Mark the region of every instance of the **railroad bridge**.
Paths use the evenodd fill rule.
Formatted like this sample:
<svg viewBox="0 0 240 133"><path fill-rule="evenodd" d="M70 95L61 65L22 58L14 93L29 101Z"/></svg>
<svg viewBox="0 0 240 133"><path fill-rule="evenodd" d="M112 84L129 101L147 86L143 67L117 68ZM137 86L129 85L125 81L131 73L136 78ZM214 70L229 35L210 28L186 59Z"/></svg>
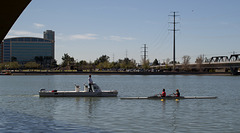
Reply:
<svg viewBox="0 0 240 133"><path fill-rule="evenodd" d="M212 72L230 72L234 75L240 74L238 71L240 67L240 54L234 54L229 57L227 56L216 56L212 57L208 60L204 61L202 64L198 64L196 63L187 65L188 70L193 71L197 71ZM161 65L160 68L164 70L170 69L168 68L172 69L172 64L170 64L169 64L167 69L166 66L167 65ZM176 64L176 69L179 70L184 70L184 67L187 67L185 66L181 64Z"/></svg>
<svg viewBox="0 0 240 133"><path fill-rule="evenodd" d="M234 75L238 74L238 70L240 67L240 54L234 54L229 57L227 56L217 56L211 57L209 61L205 61L204 63L200 64L202 66L199 66L199 64L190 64L190 65L192 69L196 69L200 67L202 67L200 68L206 71L213 70L218 70L220 69L226 71L224 72L230 71Z"/></svg>
<svg viewBox="0 0 240 133"><path fill-rule="evenodd" d="M227 57L229 56L217 56L211 57L210 61L209 62L209 63L216 62L235 62L240 61L240 54L234 54L230 56L230 58Z"/></svg>

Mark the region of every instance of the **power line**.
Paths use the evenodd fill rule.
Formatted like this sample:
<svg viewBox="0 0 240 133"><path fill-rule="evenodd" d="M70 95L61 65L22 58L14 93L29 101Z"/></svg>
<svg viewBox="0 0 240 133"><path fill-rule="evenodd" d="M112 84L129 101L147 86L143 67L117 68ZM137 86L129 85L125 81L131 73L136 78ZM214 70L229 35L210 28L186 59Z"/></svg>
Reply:
<svg viewBox="0 0 240 133"><path fill-rule="evenodd" d="M238 51L234 51L232 52L228 52L234 55L237 53L238 53Z"/></svg>

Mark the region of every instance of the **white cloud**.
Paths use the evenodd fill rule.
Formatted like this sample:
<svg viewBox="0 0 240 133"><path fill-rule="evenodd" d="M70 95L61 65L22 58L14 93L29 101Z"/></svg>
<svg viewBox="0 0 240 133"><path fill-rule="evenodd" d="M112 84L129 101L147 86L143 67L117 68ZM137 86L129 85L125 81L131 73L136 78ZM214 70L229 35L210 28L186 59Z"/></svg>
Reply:
<svg viewBox="0 0 240 133"><path fill-rule="evenodd" d="M63 34L58 33L57 35L56 33L56 39L59 40L66 40L64 41L73 40L94 40L99 39L99 35L90 33L84 34L67 35L67 36ZM41 38L43 37L43 33L36 33L28 31L20 30L10 30L6 37L6 38L19 37L37 37ZM129 37L112 36L108 36L110 37L102 37L106 40L118 41L131 40L135 40L135 38Z"/></svg>
<svg viewBox="0 0 240 133"><path fill-rule="evenodd" d="M32 24L37 28L42 28L46 26L44 24L34 23Z"/></svg>
<svg viewBox="0 0 240 133"><path fill-rule="evenodd" d="M41 33L35 33L28 31L14 30L10 30L6 37L6 38L17 37L40 37L40 38L44 35Z"/></svg>
<svg viewBox="0 0 240 133"><path fill-rule="evenodd" d="M99 35L95 34L77 34L75 35L71 35L70 38L72 40L93 40L97 39L97 36Z"/></svg>
<svg viewBox="0 0 240 133"><path fill-rule="evenodd" d="M107 37L104 39L109 40L117 41L130 40L134 40L136 39L131 37L127 37L113 36L109 36L111 37Z"/></svg>

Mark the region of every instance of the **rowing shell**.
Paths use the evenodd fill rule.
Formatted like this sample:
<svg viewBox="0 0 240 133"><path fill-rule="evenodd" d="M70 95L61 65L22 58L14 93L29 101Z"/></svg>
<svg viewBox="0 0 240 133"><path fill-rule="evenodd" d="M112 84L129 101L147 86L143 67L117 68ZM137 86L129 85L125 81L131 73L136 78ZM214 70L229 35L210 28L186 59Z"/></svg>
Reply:
<svg viewBox="0 0 240 133"><path fill-rule="evenodd" d="M155 96L152 96L148 97L123 97L119 99L215 99L218 97L214 96L183 96L179 97L171 96L161 97Z"/></svg>

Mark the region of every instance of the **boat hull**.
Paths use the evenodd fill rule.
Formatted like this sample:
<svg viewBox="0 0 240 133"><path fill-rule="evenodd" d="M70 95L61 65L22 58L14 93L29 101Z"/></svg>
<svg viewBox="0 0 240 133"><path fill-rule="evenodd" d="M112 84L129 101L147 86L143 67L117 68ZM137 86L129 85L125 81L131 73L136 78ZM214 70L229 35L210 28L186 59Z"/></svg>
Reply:
<svg viewBox="0 0 240 133"><path fill-rule="evenodd" d="M212 96L179 96L181 97L171 96L162 97L156 96L152 96L148 97L124 97L120 99L130 99L128 100L133 99L157 99L155 100L160 99L164 99L168 100L175 99L215 99L218 97Z"/></svg>
<svg viewBox="0 0 240 133"><path fill-rule="evenodd" d="M68 91L59 91L55 92L49 91L39 91L39 96L42 97L116 97L118 93L117 91L111 91L95 92L84 92Z"/></svg>

